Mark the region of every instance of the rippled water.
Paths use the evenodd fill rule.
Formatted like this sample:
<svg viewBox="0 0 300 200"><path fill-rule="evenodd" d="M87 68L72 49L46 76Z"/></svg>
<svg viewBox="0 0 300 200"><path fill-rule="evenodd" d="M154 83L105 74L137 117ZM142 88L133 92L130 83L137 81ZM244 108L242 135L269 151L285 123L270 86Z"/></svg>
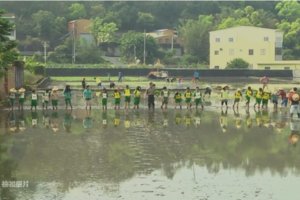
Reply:
<svg viewBox="0 0 300 200"><path fill-rule="evenodd" d="M145 109L137 110L112 110L104 111L97 109L90 111L78 109L71 111L46 111L2 112L0 130L0 163L1 199L26 199L30 200L59 199L73 200L148 199L214 199L218 200L227 199L284 199L295 200L299 199L298 191L300 167L299 147L296 141L299 130L300 121L295 120L290 122L285 111L268 111L256 112L251 109L247 113L243 108L235 112L231 109L227 110L211 110L197 111L175 110L171 109L162 111L158 109L151 111ZM15 186L13 181L21 181L29 184L23 184L21 188Z"/></svg>

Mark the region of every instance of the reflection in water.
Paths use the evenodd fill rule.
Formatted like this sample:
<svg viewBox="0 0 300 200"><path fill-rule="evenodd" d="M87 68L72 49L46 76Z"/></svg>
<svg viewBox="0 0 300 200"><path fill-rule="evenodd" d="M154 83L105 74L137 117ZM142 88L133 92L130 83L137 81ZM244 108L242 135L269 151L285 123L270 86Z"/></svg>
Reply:
<svg viewBox="0 0 300 200"><path fill-rule="evenodd" d="M6 113L3 117L8 127L2 124L1 129L0 152L0 180L29 180L34 186L28 189L28 193L38 190L40 182L59 182L63 192L68 193L72 187L82 187L88 182L92 182L116 194L119 190L119 186L127 181L150 175L155 171L160 170L162 176L172 179L181 174L181 170L192 169L194 174L196 168L205 168L210 173L215 174L226 169L242 171L245 176L255 176L257 171L263 178L265 171L286 176L288 174L300 175L300 156L297 150L300 131L300 121L296 120L289 122L286 110L281 110L269 112L264 110L230 110L224 109L217 113L211 111L195 110L191 111L181 110L112 110L96 111L84 110L62 111L30 111ZM6 200L10 196L8 189L5 193ZM60 134L66 132L71 134Z"/></svg>

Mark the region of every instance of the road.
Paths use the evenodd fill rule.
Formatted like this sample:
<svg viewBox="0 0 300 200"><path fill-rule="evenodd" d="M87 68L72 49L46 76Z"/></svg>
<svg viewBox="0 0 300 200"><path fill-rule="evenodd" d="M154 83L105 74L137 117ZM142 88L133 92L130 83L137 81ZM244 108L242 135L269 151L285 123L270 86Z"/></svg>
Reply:
<svg viewBox="0 0 300 200"><path fill-rule="evenodd" d="M115 65L123 67L126 65L118 61L118 58L120 57L114 57L102 56L103 59Z"/></svg>

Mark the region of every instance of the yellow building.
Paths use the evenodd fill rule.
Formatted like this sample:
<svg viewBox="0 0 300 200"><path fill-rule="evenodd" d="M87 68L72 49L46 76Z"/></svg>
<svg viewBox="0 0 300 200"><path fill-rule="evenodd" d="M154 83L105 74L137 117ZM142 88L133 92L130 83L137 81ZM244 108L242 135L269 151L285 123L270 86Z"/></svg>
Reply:
<svg viewBox="0 0 300 200"><path fill-rule="evenodd" d="M210 69L222 69L226 68L227 63L236 58L240 58L243 59L249 63L249 69L258 69L258 63L265 63L278 61L282 60L283 32L278 30L272 29L261 28L248 26L241 26L232 28L214 31L210 32Z"/></svg>

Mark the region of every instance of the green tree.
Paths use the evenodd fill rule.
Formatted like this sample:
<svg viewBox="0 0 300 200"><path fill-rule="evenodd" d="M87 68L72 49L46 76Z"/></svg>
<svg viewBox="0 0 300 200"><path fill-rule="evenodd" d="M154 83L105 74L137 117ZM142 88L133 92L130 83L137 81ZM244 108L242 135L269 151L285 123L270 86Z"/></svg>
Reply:
<svg viewBox="0 0 300 200"><path fill-rule="evenodd" d="M17 43L15 40L11 40L6 36L10 35L10 32L14 30L14 24L10 23L7 19L2 18L2 15L6 13L6 11L4 10L0 10L0 57L0 79L4 74L5 76L5 68L12 66L12 63L17 59L18 55L18 54L15 50L15 48L17 47Z"/></svg>
<svg viewBox="0 0 300 200"><path fill-rule="evenodd" d="M106 11L105 7L101 4L97 5L95 5L91 7L90 16L92 18L97 18L95 17L104 18L106 15Z"/></svg>
<svg viewBox="0 0 300 200"><path fill-rule="evenodd" d="M300 16L300 4L296 1L284 1L277 3L277 4L275 8L278 12L278 16L283 20L285 20L289 22L293 22L297 20Z"/></svg>
<svg viewBox="0 0 300 200"><path fill-rule="evenodd" d="M68 14L69 19L73 20L75 19L79 19L86 18L87 16L86 9L85 11L85 6L82 4L77 3L73 4L68 8L69 12L69 16Z"/></svg>
<svg viewBox="0 0 300 200"><path fill-rule="evenodd" d="M141 62L143 61L144 53L144 37L145 37L143 33L141 33L133 31L130 31L124 34L123 34L121 39L120 40L120 48L122 55L127 57L128 58L132 59L134 56L134 48L135 50L137 59L141 60ZM146 41L146 62L148 63L152 63L153 65L154 61L158 58L158 51L159 47L154 38L153 37L148 35L145 39Z"/></svg>
<svg viewBox="0 0 300 200"><path fill-rule="evenodd" d="M104 42L108 42L112 41L114 37L113 35L118 29L115 23L111 22L110 23L106 23L103 21L105 20L98 17L96 18L91 20L91 25L89 25L90 32L93 36L96 47L97 46L102 43Z"/></svg>
<svg viewBox="0 0 300 200"><path fill-rule="evenodd" d="M246 61L240 58L236 58L227 63L226 69L247 69L249 67L249 63Z"/></svg>
<svg viewBox="0 0 300 200"><path fill-rule="evenodd" d="M103 22L106 23L111 23L111 22L115 23L118 28L120 28L122 24L122 20L120 18L118 13L116 12L111 12L111 11L107 13L105 17Z"/></svg>
<svg viewBox="0 0 300 200"><path fill-rule="evenodd" d="M34 21L35 25L35 29L40 37L45 38L49 38L47 39L53 38L53 30L56 30L56 25L55 16L50 12L41 10L31 16Z"/></svg>
<svg viewBox="0 0 300 200"><path fill-rule="evenodd" d="M101 53L97 46L96 47L93 43L92 45L87 43L88 42L84 39L83 38L80 42L80 45L78 53L76 57L76 63L79 64L94 64L103 63L104 61L102 57L101 58Z"/></svg>
<svg viewBox="0 0 300 200"><path fill-rule="evenodd" d="M138 19L136 21L137 24L140 29L140 30L147 29L147 30L152 29L152 28L154 24L155 19L153 15L151 13L147 13L139 12L138 15Z"/></svg>
<svg viewBox="0 0 300 200"><path fill-rule="evenodd" d="M179 27L179 33L181 38L182 36L183 40L183 45L186 53L198 57L200 61L204 62L208 62L209 56L209 32L213 30L213 15L207 16L200 15L198 20L197 21L193 20L181 20L181 24Z"/></svg>

